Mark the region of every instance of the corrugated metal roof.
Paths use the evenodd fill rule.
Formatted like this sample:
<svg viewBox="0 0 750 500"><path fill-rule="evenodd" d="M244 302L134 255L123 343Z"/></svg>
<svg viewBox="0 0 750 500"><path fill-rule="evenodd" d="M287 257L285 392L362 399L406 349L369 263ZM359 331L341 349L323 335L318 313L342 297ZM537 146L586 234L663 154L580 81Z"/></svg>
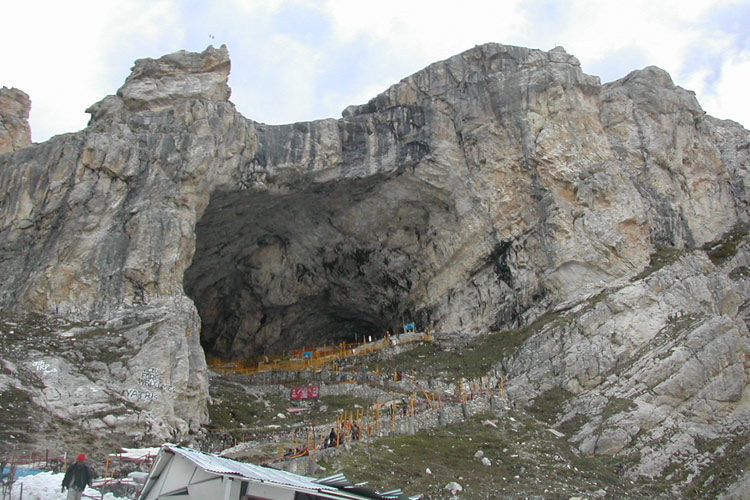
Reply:
<svg viewBox="0 0 750 500"><path fill-rule="evenodd" d="M396 489L385 492L378 492L380 496L387 497L398 497L403 495L403 491L399 488L400 489Z"/></svg>
<svg viewBox="0 0 750 500"><path fill-rule="evenodd" d="M350 486L342 488L342 491L351 492L366 498L382 500L407 500L407 497L403 495L403 493L401 489L392 490L388 492L378 492L362 486Z"/></svg>
<svg viewBox="0 0 750 500"><path fill-rule="evenodd" d="M366 488L352 486L343 474L339 473L329 477L320 479L295 474L285 471L242 462L173 445L164 445L160 453L169 452L179 455L205 470L216 474L233 475L256 481L273 483L299 489L305 489L309 491L318 491L321 495L331 498L364 498L388 500L406 500L401 490L394 490L384 493L378 493ZM161 460L157 460L153 468L161 468L158 472L154 469L149 476L152 483L160 474L164 466ZM144 489L142 494L151 488L149 483ZM420 497L410 497L415 499Z"/></svg>
<svg viewBox="0 0 750 500"><path fill-rule="evenodd" d="M315 482L322 484L339 487L350 486L352 483L345 477L343 473L338 473L324 478L314 479Z"/></svg>
<svg viewBox="0 0 750 500"><path fill-rule="evenodd" d="M263 481L299 488L305 488L311 490L317 490L321 489L335 491L337 487L320 483L313 478L267 467L234 461L230 459L176 446L169 446L165 445L163 449L170 451L183 457L206 470L218 474L229 474L241 476L252 480Z"/></svg>

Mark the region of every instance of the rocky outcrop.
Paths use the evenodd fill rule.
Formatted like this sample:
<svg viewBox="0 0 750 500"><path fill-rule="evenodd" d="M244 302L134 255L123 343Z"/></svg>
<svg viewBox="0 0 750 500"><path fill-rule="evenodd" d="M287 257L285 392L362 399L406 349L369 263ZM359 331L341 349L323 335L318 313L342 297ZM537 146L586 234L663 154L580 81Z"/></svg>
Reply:
<svg viewBox="0 0 750 500"><path fill-rule="evenodd" d="M571 440L583 454L629 455L637 459L632 475L651 477L659 476L669 467L681 466L697 472L721 453L727 439L743 439L750 426L747 362L750 357L750 334L747 329L748 259L747 239L743 238L735 255L723 262L701 250L672 254L667 265L656 264L639 279L614 283L582 302L561 304L542 319L540 329L514 355L497 367L508 376L508 395L517 402L530 401L545 397L547 391L562 388L571 398L560 410L558 424L572 434ZM706 443L715 443L711 449L706 449Z"/></svg>
<svg viewBox="0 0 750 500"><path fill-rule="evenodd" d="M226 45L218 49L210 47L200 54L181 51L164 56L158 60L148 59L140 59L136 61L131 73L115 96L110 96L86 109L92 117L92 121L98 121L110 115L123 112L156 111L172 106L178 101L189 99L197 99L215 101L227 101L232 93L227 83L231 65Z"/></svg>
<svg viewBox="0 0 750 500"><path fill-rule="evenodd" d="M650 67L606 85L583 73L577 60L559 47L548 52L488 43L432 65L392 86L366 104L347 108L342 118L270 127L242 117L229 101L227 48L138 60L122 89L89 108L92 117L87 129L0 157L1 217L0 308L8 314L32 313L65 318L79 329L60 328L58 334L97 335L120 328L131 354L105 377L88 379L108 395L91 426L126 420L133 430L143 427L143 414L165 422L153 435L184 434L206 421L206 366L203 354L235 359L398 329L405 320L455 339L528 324L553 311L603 293L610 298L569 330L548 330L557 348L543 364L534 343L552 341L539 336L506 367L515 380L539 380L516 391L522 402L558 384L584 398L594 386L618 394L636 394L630 385L603 386L616 360L633 359L650 366L645 350L670 317L696 311L721 310L690 323L690 348L710 357L719 352L707 332L721 331L721 344L742 344L747 338L739 319L745 295L740 285L724 290L712 263L694 256L684 262L708 302L700 302L676 276L627 282L648 268L659 249L691 250L711 242L747 219L748 132L737 124L706 117L692 93L675 86L665 71ZM735 348L687 398L715 382L732 402L746 375ZM583 452L617 452L636 438L617 433L606 447L599 431L576 437ZM683 298L638 316L642 301L658 303L669 288ZM649 328L632 330L616 307L637 316ZM680 392L665 367L664 393ZM54 407L43 391L33 391L39 404ZM676 348L687 341L688 334L671 338ZM586 358L582 367L569 361L569 356ZM608 321L620 323L612 338ZM136 391L152 390L146 401Z"/></svg>
<svg viewBox="0 0 750 500"><path fill-rule="evenodd" d="M326 340L357 331L379 332L400 327L401 320L416 320L420 327L475 334L489 329L520 324L552 304L596 284L640 271L657 245L694 246L725 232L745 214L732 196L733 183L742 183L741 162L723 163L693 94L674 86L665 72L651 68L605 87L580 71L577 61L559 48L549 53L493 45L481 47L432 66L408 78L365 105L346 108L343 119L279 127L254 126L253 140L259 149L240 162L235 188L216 191L198 228L197 252L184 284L202 312L206 344L220 353L252 352L284 345L292 337L298 346L311 337ZM661 133L673 138L673 144L651 144ZM224 216L230 206L247 226ZM665 109L643 108L649 99L662 103ZM694 158L699 167L684 169L682 159ZM695 187L711 185L712 194L694 192ZM668 169L683 172L672 178Z"/></svg>
<svg viewBox="0 0 750 500"><path fill-rule="evenodd" d="M28 122L31 102L28 95L19 89L3 87L0 90L0 153L16 151L25 147L31 143L31 134Z"/></svg>
<svg viewBox="0 0 750 500"><path fill-rule="evenodd" d="M205 356L200 344L200 319L191 300L182 293L182 276L192 254L196 213L201 197L208 199L208 186L197 192L206 153L188 128L182 137L191 153L172 159L162 146L171 140L171 133L150 135L148 123L168 119L178 106L204 125L214 105L233 112L226 83L229 66L228 51L209 48L203 54L177 53L155 61L139 60L118 96L110 96L91 108L92 125L82 132L61 136L2 160L2 268L9 272L3 277L2 307L13 319L34 312L63 319L62 326L55 327L56 336L100 339L99 349L89 349L88 364L81 366L78 350L38 353L20 365L42 380L43 388L23 386L39 405L63 420L84 421L87 429L108 433L111 429L143 439L173 439L198 430L207 420L207 385ZM164 161L178 167L181 173L147 159L153 146L164 153ZM60 367L40 374L33 368L39 364ZM174 107L160 108L170 99ZM110 360L103 367L99 358Z"/></svg>

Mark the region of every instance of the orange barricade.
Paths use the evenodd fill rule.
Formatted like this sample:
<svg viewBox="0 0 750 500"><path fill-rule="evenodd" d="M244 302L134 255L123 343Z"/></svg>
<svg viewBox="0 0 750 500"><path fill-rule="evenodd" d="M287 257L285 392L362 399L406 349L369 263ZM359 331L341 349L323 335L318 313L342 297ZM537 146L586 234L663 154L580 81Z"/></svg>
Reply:
<svg viewBox="0 0 750 500"><path fill-rule="evenodd" d="M326 346L307 349L307 348L291 350L281 355L267 356L257 360L246 360L226 362L216 358L207 360L208 365L215 370L224 371L248 375L271 371L291 371L318 370L342 358L371 354L392 344L391 336L371 342L355 343L342 343L337 346ZM419 337L398 342L403 343L418 341L433 341L430 333L423 333Z"/></svg>

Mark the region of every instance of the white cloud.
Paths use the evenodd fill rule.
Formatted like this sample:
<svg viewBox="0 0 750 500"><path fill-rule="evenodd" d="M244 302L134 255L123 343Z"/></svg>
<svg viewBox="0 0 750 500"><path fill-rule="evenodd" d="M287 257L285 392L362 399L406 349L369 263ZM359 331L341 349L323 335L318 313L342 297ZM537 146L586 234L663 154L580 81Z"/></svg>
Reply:
<svg viewBox="0 0 750 500"><path fill-rule="evenodd" d="M471 0L457 2L414 0L383 0L377 3L346 0L324 0L323 8L331 22L331 35L330 46L326 47L320 59L325 64L328 59L347 52L346 47L358 47L367 58L366 64L354 60L345 76L358 83L358 87L319 87L318 92L321 110L325 105L326 112L317 115L338 116L341 110L348 105L364 103L393 84L430 64L462 52L478 44L489 42L511 43L524 35L525 15L520 0L494 2ZM359 76L367 76L368 80L364 83Z"/></svg>
<svg viewBox="0 0 750 500"><path fill-rule="evenodd" d="M629 2L603 2L595 0L575 0L568 5L568 18L574 20L559 33L563 45L580 59L584 67L607 59L614 52L630 48L642 52L648 60L647 65L655 65L673 73L680 71L690 47L700 42L702 33L697 24L709 7L720 5L720 1L710 0L688 2L643 0L633 0Z"/></svg>
<svg viewBox="0 0 750 500"><path fill-rule="evenodd" d="M82 0L74 2L45 1L13 2L4 10L4 21L0 41L4 47L13 47L13 50L5 51L0 69L0 84L17 87L29 94L32 101L30 121L34 140L46 140L50 135L79 130L87 124L88 116L84 109L109 93L113 93L122 81L112 87L110 62L117 54L144 47L175 27L171 13L175 10L169 1L141 0L120 3L97 0ZM118 70L118 75L127 74L127 67Z"/></svg>
<svg viewBox="0 0 750 500"><path fill-rule="evenodd" d="M325 0L325 6L333 22L335 35L344 43L363 38L377 44L391 56L400 59L407 58L417 61L424 65L448 57L482 43L491 42L505 42L518 37L523 33L525 23L521 0L494 2L467 0L462 2L385 0L363 7L363 3L349 0Z"/></svg>
<svg viewBox="0 0 750 500"><path fill-rule="evenodd" d="M722 65L719 79L709 86L707 82L709 74L705 72L696 75L690 82L695 88L697 96L702 107L708 114L721 119L732 119L742 124L746 128L750 127L750 101L747 97L747 83L750 79L750 50L730 56Z"/></svg>
<svg viewBox="0 0 750 500"><path fill-rule="evenodd" d="M628 2L602 2L598 0L573 0L565 4L565 17L558 25L554 35L557 43L563 46L580 60L584 71L601 76L605 82L624 76L630 71L651 65L659 66L670 73L675 83L696 92L699 101L711 115L716 110L747 125L750 121L748 114L741 114L743 98L738 90L743 72L743 58L736 55L734 35L723 31L707 21L713 11L742 4L742 0L707 0L679 1L635 0ZM713 75L712 65L722 67L722 92L707 84Z"/></svg>
<svg viewBox="0 0 750 500"><path fill-rule="evenodd" d="M32 100L31 125L35 140L45 140L49 135L81 129L88 119L83 109L119 88L136 58L160 56L180 49L202 50L209 44L227 43L232 57L232 100L247 117L274 124L336 116L346 105L363 103L396 82L427 65L488 41L550 50L556 43L580 59L585 72L601 75L605 82L647 65L656 65L668 70L677 84L695 91L707 112L749 124L746 99L739 88L747 78L747 55L731 33L705 21L715 9L741 5L743 0L634 0L630 2L602 2L598 0L512 0L506 1L382 0L376 3L353 0L221 0L191 3L176 0L83 0L75 2L28 1L11 3L4 8L4 29L0 31L0 42L5 48L0 69L0 85L16 86L29 94Z"/></svg>
<svg viewBox="0 0 750 500"><path fill-rule="evenodd" d="M37 129L61 131L81 128L85 123L84 109L88 104L84 103L95 89L95 85L85 72L96 72L98 62L93 41L102 39L104 34L101 29L104 10L92 1L66 4L62 2L56 3L14 2L9 5L10 11L5 10L1 45L14 48L4 52L3 63L0 69L0 80L5 85L13 85L30 94L32 101L31 121L33 134Z"/></svg>
<svg viewBox="0 0 750 500"><path fill-rule="evenodd" d="M268 42L268 50L264 51L265 70L273 74L279 87L270 95L261 95L267 106L273 109L275 118L273 123L279 124L300 121L300 117L313 115L317 96L317 69L321 55L314 50L287 36L274 34ZM284 54L284 64L278 64L277 54Z"/></svg>
<svg viewBox="0 0 750 500"><path fill-rule="evenodd" d="M284 2L284 0L229 0L229 6L239 9L244 15L265 15L277 11Z"/></svg>

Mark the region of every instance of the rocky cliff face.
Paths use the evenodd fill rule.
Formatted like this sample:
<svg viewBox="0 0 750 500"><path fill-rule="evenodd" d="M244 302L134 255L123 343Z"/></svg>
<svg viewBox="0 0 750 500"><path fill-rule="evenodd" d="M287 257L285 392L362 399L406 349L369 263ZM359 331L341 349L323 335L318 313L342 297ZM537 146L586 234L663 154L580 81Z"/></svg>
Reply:
<svg viewBox="0 0 750 500"><path fill-rule="evenodd" d="M28 122L31 102L28 95L18 89L3 87L0 90L0 153L16 151L31 144L31 134Z"/></svg>
<svg viewBox="0 0 750 500"><path fill-rule="evenodd" d="M737 124L706 117L692 93L674 85L665 71L648 67L606 85L581 71L578 61L559 47L547 52L489 43L432 65L392 86L365 105L347 107L342 118L270 127L242 117L229 101L227 48L137 61L122 89L89 108L91 122L85 130L0 156L0 277L0 309L16 318L33 313L66 320L51 330L77 340L75 346L99 345L100 366L86 373L53 352L41 350L4 370L27 370L43 387L30 389L37 404L63 415L80 394L59 380L60 372L91 385L99 410L86 418L92 428L148 429L153 436L182 435L206 421L206 367L204 355L237 358L397 329L406 320L437 331L447 341L523 325L602 296L568 323L540 330L514 357L497 363L512 379L510 393L523 402L558 386L581 396L569 412L600 418L596 431L575 438L584 452L615 453L644 438L596 414L599 395L638 397L638 409L617 418L652 418L655 401L668 401L667 415L682 410L692 423L716 403L729 422L746 403L748 332L744 322L745 277L695 254L659 273L642 276L660 250L694 251L747 221L748 132ZM710 371L687 390L672 378L683 355ZM720 386L723 395L700 407L706 392ZM610 377L634 369L627 382ZM32 373L42 363L59 371ZM640 429L660 428L639 420ZM665 396L652 392L661 383Z"/></svg>

